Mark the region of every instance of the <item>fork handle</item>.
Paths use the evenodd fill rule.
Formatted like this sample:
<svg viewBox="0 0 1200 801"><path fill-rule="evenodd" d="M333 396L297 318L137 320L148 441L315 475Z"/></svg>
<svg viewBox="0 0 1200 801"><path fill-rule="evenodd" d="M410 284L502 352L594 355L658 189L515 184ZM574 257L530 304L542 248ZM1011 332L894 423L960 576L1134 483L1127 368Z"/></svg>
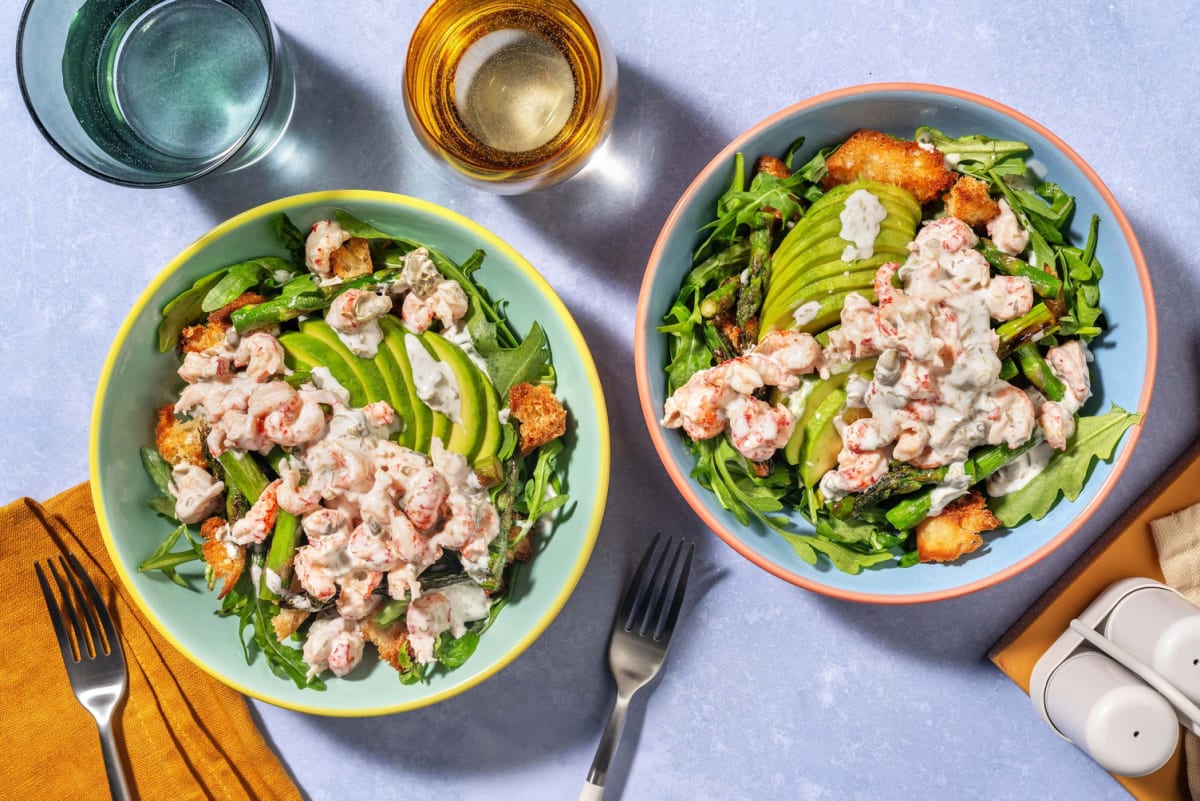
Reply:
<svg viewBox="0 0 1200 801"><path fill-rule="evenodd" d="M587 781L578 801L599 801L603 795L608 769L622 731L631 696L618 692L598 746L588 776Z"/></svg>
<svg viewBox="0 0 1200 801"><path fill-rule="evenodd" d="M114 801L133 801L120 753L112 728L111 722L98 723L102 752L111 796Z"/></svg>

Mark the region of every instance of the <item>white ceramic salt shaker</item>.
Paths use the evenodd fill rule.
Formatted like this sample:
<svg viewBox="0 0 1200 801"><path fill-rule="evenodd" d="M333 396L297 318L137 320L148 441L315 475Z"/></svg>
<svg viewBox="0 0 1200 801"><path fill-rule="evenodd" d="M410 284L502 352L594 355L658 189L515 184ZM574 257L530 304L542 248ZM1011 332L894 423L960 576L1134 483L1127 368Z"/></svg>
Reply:
<svg viewBox="0 0 1200 801"><path fill-rule="evenodd" d="M1052 725L1110 772L1132 777L1147 775L1164 765L1174 752L1178 744L1179 726L1174 710L1166 700L1129 671L1102 653L1088 650L1074 654L1057 667L1047 681L1045 692L1045 711Z"/></svg>
<svg viewBox="0 0 1200 801"><path fill-rule="evenodd" d="M1113 609L1105 623L1103 634L1152 668L1193 702L1200 702L1200 609L1176 592L1163 585L1140 588L1122 598Z"/></svg>

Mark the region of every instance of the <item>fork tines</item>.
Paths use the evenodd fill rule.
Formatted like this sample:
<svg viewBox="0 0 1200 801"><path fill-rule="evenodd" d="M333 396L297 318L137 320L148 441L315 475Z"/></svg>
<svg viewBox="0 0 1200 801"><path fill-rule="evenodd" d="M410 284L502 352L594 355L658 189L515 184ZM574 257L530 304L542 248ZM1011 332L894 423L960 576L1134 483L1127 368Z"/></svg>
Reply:
<svg viewBox="0 0 1200 801"><path fill-rule="evenodd" d="M657 547L663 538L660 532L655 534L631 581L624 600L618 612L617 625L642 637L649 635L655 640L669 638L675 626L682 605L694 552L694 545L681 538L675 542L666 539L662 548Z"/></svg>
<svg viewBox="0 0 1200 801"><path fill-rule="evenodd" d="M69 663L111 655L116 638L115 627L97 589L73 553L64 557L47 561L47 568L58 590L57 598L40 564L35 562L35 570L65 660ZM72 637L68 632L64 619L70 623Z"/></svg>

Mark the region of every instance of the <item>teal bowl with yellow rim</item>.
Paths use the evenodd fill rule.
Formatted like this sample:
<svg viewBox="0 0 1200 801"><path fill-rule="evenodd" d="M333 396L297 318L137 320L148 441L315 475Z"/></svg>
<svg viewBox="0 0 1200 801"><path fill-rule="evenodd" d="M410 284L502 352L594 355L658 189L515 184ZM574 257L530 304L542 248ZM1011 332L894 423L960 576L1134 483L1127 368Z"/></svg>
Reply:
<svg viewBox="0 0 1200 801"><path fill-rule="evenodd" d="M173 259L141 295L120 328L103 368L93 407L89 451L91 488L101 531L120 578L151 623L190 660L217 679L247 695L278 706L320 715L359 716L395 713L435 703L468 690L504 668L536 640L563 607L586 566L600 528L609 479L609 433L605 402L593 359L573 318L547 282L530 263L493 233L459 214L418 199L380 191L330 191L289 197L251 209L215 227ZM181 588L158 573L139 573L137 567L158 545L173 525L148 509L147 500L158 492L141 467L139 448L153 442L156 409L178 397L177 355L158 353L156 331L162 307L199 277L227 265L262 255L287 256L274 233L271 217L283 211L300 227L331 216L339 208L380 228L433 246L460 262L480 247L487 255L475 278L495 300L507 300L505 310L516 331L524 333L535 320L547 334L558 379L557 393L570 413L565 450L560 459L571 501L567 511L530 563L519 572L512 599L481 639L476 653L456 671L435 673L426 684L401 685L394 670L369 656L348 677L327 679L325 691L303 690L273 674L260 655L248 665L239 644L238 619L214 614L219 605L216 595L205 590L198 565L191 574L198 591Z"/></svg>

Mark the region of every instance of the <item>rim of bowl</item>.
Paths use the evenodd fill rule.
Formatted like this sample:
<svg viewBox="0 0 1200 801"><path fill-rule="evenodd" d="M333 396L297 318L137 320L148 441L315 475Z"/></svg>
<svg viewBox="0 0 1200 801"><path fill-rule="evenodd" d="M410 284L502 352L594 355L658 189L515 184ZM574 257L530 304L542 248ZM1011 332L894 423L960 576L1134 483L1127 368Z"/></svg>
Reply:
<svg viewBox="0 0 1200 801"><path fill-rule="evenodd" d="M700 188L715 171L724 168L747 141L789 115L834 101L864 95L902 92L932 95L973 103L1012 118L1043 136L1066 156L1095 187L1121 231L1136 267L1142 291L1147 329L1147 362L1137 411L1144 414L1148 410L1156 371L1157 349L1157 321L1152 288L1145 260L1130 224L1113 195L1089 164L1058 136L1028 116L995 100L966 91L934 84L907 82L883 82L847 87L819 94L779 110L736 137L703 168L677 201L662 228L650 256L638 299L634 337L636 381L644 419L658 456L677 489L701 520L734 550L759 567L781 579L823 595L856 602L886 604L912 604L944 600L986 589L1022 572L1059 547L1087 522L1104 501L1124 470L1140 436L1142 425L1133 426L1110 472L1092 500L1053 538L1015 563L984 578L955 587L920 593L888 594L856 591L832 587L787 569L752 551L719 521L698 496L699 489L673 461L667 449L665 434L650 400L650 371L646 359L646 327L650 313L649 298L666 244L668 231L674 228Z"/></svg>
<svg viewBox="0 0 1200 801"><path fill-rule="evenodd" d="M103 540L121 581L139 609L169 643L204 672L245 695L286 709L332 717L362 717L404 712L437 703L464 692L490 678L527 650L552 622L573 593L593 551L603 517L610 478L610 431L605 399L592 355L573 317L550 285L524 257L490 230L460 214L433 203L409 196L373 190L330 190L289 196L251 208L217 225L175 256L141 293L121 325L103 365L92 408L89 439L89 474L91 494ZM215 670L180 642L140 594L125 563L118 557L115 538L109 525L99 466L100 422L115 364L136 320L141 317L162 285L186 262L220 236L251 221L301 205L329 204L346 201L383 202L428 213L467 230L492 252L501 252L516 265L522 276L544 295L566 328L573 348L580 354L597 416L597 483L594 506L583 543L560 592L527 633L481 673L438 692L404 703L349 709L336 709L294 701L257 690Z"/></svg>

